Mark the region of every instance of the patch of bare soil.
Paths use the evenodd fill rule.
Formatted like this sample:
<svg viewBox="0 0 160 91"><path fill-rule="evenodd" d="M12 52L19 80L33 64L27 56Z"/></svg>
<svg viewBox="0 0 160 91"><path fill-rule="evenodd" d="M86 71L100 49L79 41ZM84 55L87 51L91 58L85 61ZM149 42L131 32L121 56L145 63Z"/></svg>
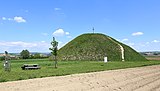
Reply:
<svg viewBox="0 0 160 91"><path fill-rule="evenodd" d="M146 57L146 59L151 60L159 60L160 62L160 56L156 57Z"/></svg>

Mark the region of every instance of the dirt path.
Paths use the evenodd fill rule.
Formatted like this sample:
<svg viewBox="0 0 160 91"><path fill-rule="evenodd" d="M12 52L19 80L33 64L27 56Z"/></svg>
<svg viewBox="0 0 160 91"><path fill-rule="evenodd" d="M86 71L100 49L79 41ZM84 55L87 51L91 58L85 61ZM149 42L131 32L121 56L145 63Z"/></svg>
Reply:
<svg viewBox="0 0 160 91"><path fill-rule="evenodd" d="M126 61L124 59L124 49L122 45L118 44L121 50L121 55L122 61Z"/></svg>
<svg viewBox="0 0 160 91"><path fill-rule="evenodd" d="M118 45L121 51L121 55L122 61L125 61L124 58L125 60L124 55L124 49L122 45L117 42L113 40L109 37L107 38L109 39L113 42Z"/></svg>
<svg viewBox="0 0 160 91"><path fill-rule="evenodd" d="M0 83L0 91L160 91L160 65L155 65L157 66L152 66L133 68L126 69L114 70L106 71L90 73L82 74L70 75L66 76L54 77L40 78L27 80L10 82Z"/></svg>

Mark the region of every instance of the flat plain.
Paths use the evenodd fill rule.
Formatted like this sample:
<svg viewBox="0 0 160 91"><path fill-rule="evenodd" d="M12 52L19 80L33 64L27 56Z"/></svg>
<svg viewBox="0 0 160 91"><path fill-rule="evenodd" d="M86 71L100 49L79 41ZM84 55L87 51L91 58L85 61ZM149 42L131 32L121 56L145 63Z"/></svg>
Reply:
<svg viewBox="0 0 160 91"><path fill-rule="evenodd" d="M88 73L78 74L63 76L53 77L39 78L26 80L9 82L0 83L0 91L160 91L160 65L153 65L155 66L150 66L131 68L124 69L112 70L98 72Z"/></svg>

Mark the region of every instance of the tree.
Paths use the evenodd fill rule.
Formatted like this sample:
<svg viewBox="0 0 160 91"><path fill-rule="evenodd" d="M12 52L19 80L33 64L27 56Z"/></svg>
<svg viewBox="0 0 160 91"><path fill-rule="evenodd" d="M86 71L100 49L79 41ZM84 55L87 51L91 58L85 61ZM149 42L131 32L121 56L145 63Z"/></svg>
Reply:
<svg viewBox="0 0 160 91"><path fill-rule="evenodd" d="M51 54L55 56L55 68L57 68L57 53L58 47L57 49L58 43L53 36L53 41L51 41L52 48L50 48L48 49L52 51ZM53 58L54 60L54 57Z"/></svg>
<svg viewBox="0 0 160 91"><path fill-rule="evenodd" d="M34 56L34 58L38 59L36 58L41 58L40 53L35 53Z"/></svg>
<svg viewBox="0 0 160 91"><path fill-rule="evenodd" d="M23 59L28 59L30 55L30 52L27 50L22 50L22 52L20 54Z"/></svg>
<svg viewBox="0 0 160 91"><path fill-rule="evenodd" d="M0 57L0 61L2 61L6 59L4 58L6 57L2 56Z"/></svg>
<svg viewBox="0 0 160 91"><path fill-rule="evenodd" d="M154 52L153 55L158 55L158 52Z"/></svg>

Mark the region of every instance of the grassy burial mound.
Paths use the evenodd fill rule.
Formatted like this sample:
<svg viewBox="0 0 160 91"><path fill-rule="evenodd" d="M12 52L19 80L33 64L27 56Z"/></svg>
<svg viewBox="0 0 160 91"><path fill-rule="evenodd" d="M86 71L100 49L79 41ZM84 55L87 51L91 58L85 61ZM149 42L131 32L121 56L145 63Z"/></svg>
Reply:
<svg viewBox="0 0 160 91"><path fill-rule="evenodd" d="M103 61L104 59L104 57L108 57L108 60L111 61L142 61L147 60L137 52L128 46L119 42L112 38L103 34L93 33L89 34L83 34L77 37L71 41L59 50L58 53L60 60L75 60L79 61L83 60L90 61Z"/></svg>

